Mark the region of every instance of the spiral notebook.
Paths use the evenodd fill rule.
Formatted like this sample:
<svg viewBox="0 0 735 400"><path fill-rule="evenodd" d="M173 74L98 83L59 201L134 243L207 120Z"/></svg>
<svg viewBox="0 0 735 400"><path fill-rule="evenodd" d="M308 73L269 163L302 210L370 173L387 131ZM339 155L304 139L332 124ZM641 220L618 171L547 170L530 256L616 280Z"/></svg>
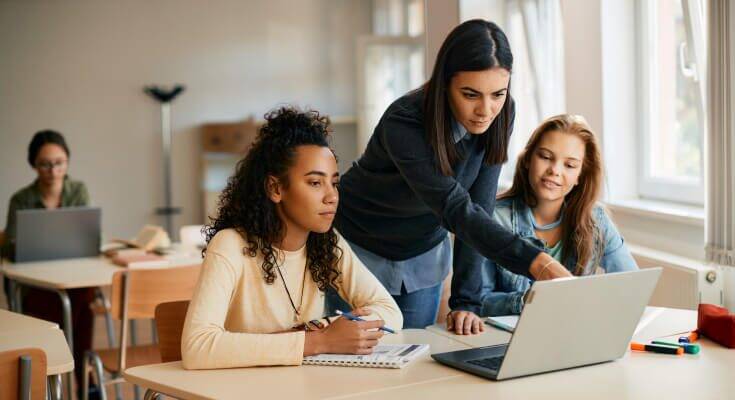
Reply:
<svg viewBox="0 0 735 400"><path fill-rule="evenodd" d="M303 362L304 365L325 365L355 367L390 368L401 368L422 354L428 351L430 345L426 344L402 344L398 345L390 344L384 344L375 346L372 354L368 355L332 354L323 354L304 357Z"/></svg>

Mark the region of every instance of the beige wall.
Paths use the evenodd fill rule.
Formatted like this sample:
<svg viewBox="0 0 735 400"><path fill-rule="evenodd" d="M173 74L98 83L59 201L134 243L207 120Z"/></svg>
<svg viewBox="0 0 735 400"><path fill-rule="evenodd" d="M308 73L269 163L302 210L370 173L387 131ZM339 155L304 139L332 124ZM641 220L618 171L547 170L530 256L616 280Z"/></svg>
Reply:
<svg viewBox="0 0 735 400"><path fill-rule="evenodd" d="M35 178L25 159L27 146L34 131L50 127L64 133L72 149L70 175L87 182L93 202L103 208L104 238L132 236L145 222L162 222L152 212L163 200L162 185L159 105L141 92L144 84L184 83L188 90L173 104L173 160L174 204L183 207L183 215L176 218L176 225L198 223L203 221L198 128L204 122L238 120L252 114L260 117L266 110L285 102L311 106L335 116L354 116L354 37L370 32L370 3L363 0L325 0L213 1L173 0L109 2L73 1L0 2L0 209L1 229L11 193Z"/></svg>

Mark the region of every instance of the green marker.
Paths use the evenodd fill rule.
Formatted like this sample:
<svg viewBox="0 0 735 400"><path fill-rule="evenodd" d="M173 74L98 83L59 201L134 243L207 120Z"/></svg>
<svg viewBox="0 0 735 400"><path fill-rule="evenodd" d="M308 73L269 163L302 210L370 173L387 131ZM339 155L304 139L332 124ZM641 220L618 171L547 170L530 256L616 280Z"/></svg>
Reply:
<svg viewBox="0 0 735 400"><path fill-rule="evenodd" d="M657 341L655 340L651 343L656 344L665 345L679 347L683 349L685 353L690 354L698 354L700 350L700 346L698 344L686 343L676 343L664 341Z"/></svg>

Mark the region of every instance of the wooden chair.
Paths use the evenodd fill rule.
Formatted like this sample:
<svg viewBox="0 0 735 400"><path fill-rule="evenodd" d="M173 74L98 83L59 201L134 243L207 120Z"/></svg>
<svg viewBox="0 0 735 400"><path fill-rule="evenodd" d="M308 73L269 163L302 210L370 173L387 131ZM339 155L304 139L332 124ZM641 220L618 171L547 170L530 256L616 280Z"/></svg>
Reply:
<svg viewBox="0 0 735 400"><path fill-rule="evenodd" d="M136 319L154 319L156 306L161 303L190 299L199 276L201 264L191 266L153 269L130 269L117 272L113 275L111 297L111 313L113 319L121 321L118 347L88 352L84 362L84 372L83 387L89 387L89 373L92 372L100 387L101 399L106 399L105 385L113 384L117 385L123 382L122 373L126 368L162 362L157 344L122 346L129 343L130 322ZM111 379L106 381L103 371L109 372ZM87 400L87 390L82 390L84 400ZM136 399L140 397L139 391L136 386ZM121 395L117 390L117 398Z"/></svg>
<svg viewBox="0 0 735 400"><path fill-rule="evenodd" d="M189 304L189 301L179 301L175 302L162 303L157 306L155 310L155 317L157 329L159 337L159 349L162 362L180 361L182 359L181 352L181 340L182 332Z"/></svg>
<svg viewBox="0 0 735 400"><path fill-rule="evenodd" d="M45 399L46 395L46 377L47 365L46 354L42 349L34 348L19 349L0 352L0 399Z"/></svg>

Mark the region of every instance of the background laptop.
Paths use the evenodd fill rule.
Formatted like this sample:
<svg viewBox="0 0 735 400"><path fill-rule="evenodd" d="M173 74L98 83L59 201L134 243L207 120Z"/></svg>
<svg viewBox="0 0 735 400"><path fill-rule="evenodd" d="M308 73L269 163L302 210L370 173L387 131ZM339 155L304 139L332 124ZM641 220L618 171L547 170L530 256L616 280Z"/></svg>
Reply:
<svg viewBox="0 0 735 400"><path fill-rule="evenodd" d="M622 357L626 352L629 342L651 296L661 273L662 268L652 268L643 270L547 281L536 281L532 286L528 298L509 344L443 353L431 355L438 362L490 379L499 380L610 361Z"/></svg>
<svg viewBox="0 0 735 400"><path fill-rule="evenodd" d="M25 262L69 258L97 256L100 250L101 208L79 207L70 207L51 210L39 209L21 210L17 211L15 262Z"/></svg>

